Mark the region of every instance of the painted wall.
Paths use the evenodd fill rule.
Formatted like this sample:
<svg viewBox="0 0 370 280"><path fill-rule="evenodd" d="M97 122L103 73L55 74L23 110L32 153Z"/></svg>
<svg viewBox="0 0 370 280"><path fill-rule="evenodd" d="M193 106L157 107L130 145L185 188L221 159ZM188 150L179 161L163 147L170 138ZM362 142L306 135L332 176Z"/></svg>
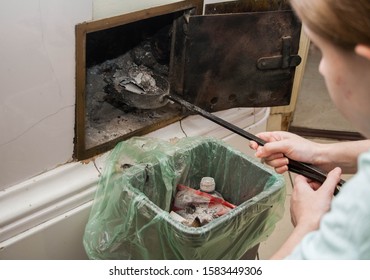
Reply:
<svg viewBox="0 0 370 280"><path fill-rule="evenodd" d="M152 7L181 1L182 0L152 0L138 1L116 0L93 0L93 9L94 19L100 19L119 15L123 13L131 12L140 10Z"/></svg>
<svg viewBox="0 0 370 280"><path fill-rule="evenodd" d="M74 129L75 81L75 39L74 28L75 24L92 19L92 0L13 0L1 4L0 15L0 151L0 190L64 163L72 160Z"/></svg>
<svg viewBox="0 0 370 280"><path fill-rule="evenodd" d="M4 189L72 160L73 150L75 112L75 34L74 29L76 24L96 18L106 17L177 1L171 0L124 1L112 0L18 0L10 1L0 0L1 7L0 12L0 117L0 190Z"/></svg>

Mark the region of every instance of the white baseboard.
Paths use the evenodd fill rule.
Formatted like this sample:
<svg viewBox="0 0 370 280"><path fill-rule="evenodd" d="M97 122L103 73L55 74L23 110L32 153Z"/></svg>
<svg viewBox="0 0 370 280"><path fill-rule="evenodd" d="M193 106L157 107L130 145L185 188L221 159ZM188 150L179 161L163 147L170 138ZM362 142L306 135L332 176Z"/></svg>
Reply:
<svg viewBox="0 0 370 280"><path fill-rule="evenodd" d="M0 242L2 242L64 213L92 200L97 183L99 173L92 162L88 164L76 163L67 164L45 173L25 182L2 191L0 195Z"/></svg>

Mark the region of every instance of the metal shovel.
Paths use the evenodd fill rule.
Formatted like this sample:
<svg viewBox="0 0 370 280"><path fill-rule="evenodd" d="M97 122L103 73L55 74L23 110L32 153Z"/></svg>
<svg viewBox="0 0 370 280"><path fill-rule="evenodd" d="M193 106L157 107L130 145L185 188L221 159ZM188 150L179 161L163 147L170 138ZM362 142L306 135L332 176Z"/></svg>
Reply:
<svg viewBox="0 0 370 280"><path fill-rule="evenodd" d="M142 92L131 91L127 86L122 92L125 100L130 105L143 109L153 109L164 106L168 103L168 100L178 103L188 110L200 115L241 136L249 140L252 140L262 146L266 144L264 140L210 113L193 104L186 101L178 96L169 94L169 85L162 83L164 85L160 91L154 94L142 94ZM317 182L322 183L326 180L327 176L325 172L314 166L309 164L300 162L287 158L289 159L288 170L295 173L302 175ZM338 193L340 188L346 181L340 179L335 190L334 195Z"/></svg>
<svg viewBox="0 0 370 280"><path fill-rule="evenodd" d="M247 139L252 140L262 146L266 144L264 140L234 125L194 105L188 102L177 96L171 95L167 95L164 97L181 105L187 109L204 117L214 122ZM322 183L326 180L327 174L318 168L310 164L304 163L289 159L288 169L290 171L304 176L315 181ZM335 190L334 195L338 194L340 187L346 182L341 179L338 183L337 187Z"/></svg>

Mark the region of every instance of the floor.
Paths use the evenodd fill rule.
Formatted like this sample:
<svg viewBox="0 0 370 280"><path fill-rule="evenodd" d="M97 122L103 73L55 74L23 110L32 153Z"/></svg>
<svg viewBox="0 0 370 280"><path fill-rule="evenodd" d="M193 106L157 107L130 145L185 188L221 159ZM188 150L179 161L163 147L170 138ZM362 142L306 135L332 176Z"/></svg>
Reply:
<svg viewBox="0 0 370 280"><path fill-rule="evenodd" d="M302 127L317 129L344 131L352 131L352 127L340 114L331 102L330 98L326 89L324 80L318 71L318 67L320 59L320 53L315 47L311 46L303 80L297 103L292 125ZM287 194L285 202L285 210L283 218L277 223L274 231L268 239L260 244L258 255L259 259L264 260L269 259L280 247L290 234L293 229L290 219L289 207L293 183L295 174L288 172L284 174L286 181ZM330 139L312 138L310 140L322 142L332 142L337 140ZM351 177L353 174L345 174L342 178L345 180Z"/></svg>
<svg viewBox="0 0 370 280"><path fill-rule="evenodd" d="M293 229L293 226L290 220L289 205L292 189L291 176L295 174L284 173L286 184L286 188L287 192L284 208L285 210L283 218L277 223L275 229L269 238L265 241L260 243L258 254L259 259L264 260L269 259L280 247L283 243L288 237Z"/></svg>

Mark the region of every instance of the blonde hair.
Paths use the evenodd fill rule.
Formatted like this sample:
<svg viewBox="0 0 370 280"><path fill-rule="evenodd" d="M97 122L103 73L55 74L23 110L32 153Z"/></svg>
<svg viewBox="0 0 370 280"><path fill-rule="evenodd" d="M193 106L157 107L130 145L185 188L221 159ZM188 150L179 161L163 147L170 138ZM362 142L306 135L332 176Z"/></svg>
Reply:
<svg viewBox="0 0 370 280"><path fill-rule="evenodd" d="M291 5L306 26L313 32L320 36L345 49L353 49L356 44L364 44L370 47L370 0L290 0Z"/></svg>

